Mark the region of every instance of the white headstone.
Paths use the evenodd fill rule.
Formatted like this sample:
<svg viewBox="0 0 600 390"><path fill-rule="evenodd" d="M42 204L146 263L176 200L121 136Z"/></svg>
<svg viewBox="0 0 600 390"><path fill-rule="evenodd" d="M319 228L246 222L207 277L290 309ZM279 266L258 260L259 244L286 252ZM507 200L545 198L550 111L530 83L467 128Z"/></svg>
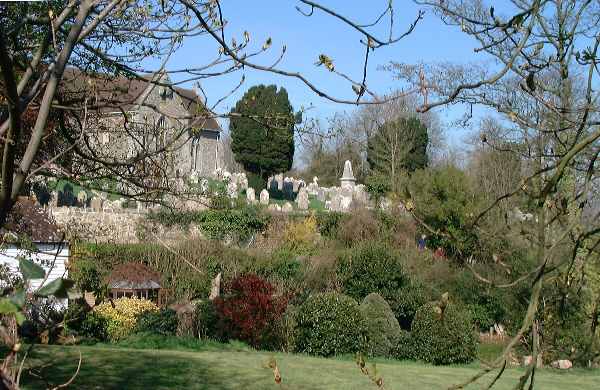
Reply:
<svg viewBox="0 0 600 390"><path fill-rule="evenodd" d="M291 203L289 202L285 202L283 206L281 207L281 211L287 213L291 212L293 211L293 207Z"/></svg>
<svg viewBox="0 0 600 390"><path fill-rule="evenodd" d="M309 204L309 200L308 193L306 189L307 188L301 188L299 192L298 193L297 198L296 200L298 205L298 209L303 210L308 210Z"/></svg>
<svg viewBox="0 0 600 390"><path fill-rule="evenodd" d="M256 202L255 192L253 188L252 187L248 187L246 190L246 196L248 203L252 204Z"/></svg>
<svg viewBox="0 0 600 390"><path fill-rule="evenodd" d="M268 205L269 203L269 192L265 189L263 189L260 194L260 204L264 205Z"/></svg>
<svg viewBox="0 0 600 390"><path fill-rule="evenodd" d="M268 208L269 211L274 211L279 212L281 211L281 207L277 204L274 203L269 205Z"/></svg>

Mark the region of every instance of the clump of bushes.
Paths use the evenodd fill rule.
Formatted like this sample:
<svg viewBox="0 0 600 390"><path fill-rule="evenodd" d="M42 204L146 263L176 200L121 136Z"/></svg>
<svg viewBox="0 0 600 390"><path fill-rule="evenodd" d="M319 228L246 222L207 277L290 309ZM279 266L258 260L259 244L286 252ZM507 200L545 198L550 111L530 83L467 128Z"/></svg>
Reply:
<svg viewBox="0 0 600 390"><path fill-rule="evenodd" d="M337 269L337 275L340 280L344 293L360 301L370 293L377 292L389 303L398 318L398 292L401 288L409 283L409 279L402 267L400 256L394 249L383 243L375 242L367 242L347 252L345 256L339 259Z"/></svg>
<svg viewBox="0 0 600 390"><path fill-rule="evenodd" d="M428 303L417 310L411 329L411 340L413 351L413 358L438 365L468 363L474 360L477 354L477 337L474 331L472 322L468 311L457 305L449 303L443 308L434 303Z"/></svg>
<svg viewBox="0 0 600 390"><path fill-rule="evenodd" d="M338 233L339 228L342 222L346 217L345 213L337 212L320 212L316 214L317 225L319 232L322 236L329 238L336 238Z"/></svg>
<svg viewBox="0 0 600 390"><path fill-rule="evenodd" d="M380 294L385 298L394 297L399 289L408 282L408 278L403 269L400 258L394 249L383 243L375 242L370 243L366 243L350 251L344 256L339 259L337 273L341 280L344 293L356 299L362 299L372 292L376 292Z"/></svg>
<svg viewBox="0 0 600 390"><path fill-rule="evenodd" d="M114 305L109 302L105 302L93 308L94 313L106 321L106 334L111 341L117 341L133 333L136 327L138 317L145 312L150 311L156 312L160 309L152 302L145 299L131 298L123 297L112 301Z"/></svg>
<svg viewBox="0 0 600 390"><path fill-rule="evenodd" d="M368 346L368 327L356 301L352 298L346 295L330 292L310 296L300 307L296 316L295 351L324 356L329 356L366 351Z"/></svg>
<svg viewBox="0 0 600 390"><path fill-rule="evenodd" d="M193 224L197 225L206 236L211 239L221 239L228 237L241 241L248 239L252 234L265 230L268 224L270 217L267 213L263 213L259 208L252 206L245 206L238 208L233 208L211 209L200 211L161 211L148 214L148 219L166 226L173 226L178 225L186 228Z"/></svg>
<svg viewBox="0 0 600 390"><path fill-rule="evenodd" d="M284 233L284 241L286 246L292 250L298 252L304 252L310 248L314 244L317 234L317 219L312 215L299 221L292 221L287 226Z"/></svg>
<svg viewBox="0 0 600 390"><path fill-rule="evenodd" d="M337 236L339 240L347 246L350 246L361 242L377 240L380 235L380 224L373 214L369 210L361 209L356 211L342 222L339 227Z"/></svg>
<svg viewBox="0 0 600 390"><path fill-rule="evenodd" d="M196 304L195 313L195 319L198 337L204 339L218 339L217 324L218 318L216 308L212 301L208 300L203 300Z"/></svg>
<svg viewBox="0 0 600 390"><path fill-rule="evenodd" d="M178 327L178 322L177 313L171 309L165 308L157 311L146 311L140 314L137 321L136 331L163 335L175 335Z"/></svg>
<svg viewBox="0 0 600 390"><path fill-rule="evenodd" d="M272 340L273 328L286 310L288 298L274 295L275 289L270 283L254 274L246 274L236 278L224 286L224 294L214 300L217 316L217 327L221 333L221 339L235 339L244 341L255 347L272 347L278 340Z"/></svg>
<svg viewBox="0 0 600 390"><path fill-rule="evenodd" d="M378 293L370 293L363 301L360 306L360 310L366 321L368 332L369 343L368 352L370 356L375 356L392 357L397 344L400 340L402 330L389 305Z"/></svg>

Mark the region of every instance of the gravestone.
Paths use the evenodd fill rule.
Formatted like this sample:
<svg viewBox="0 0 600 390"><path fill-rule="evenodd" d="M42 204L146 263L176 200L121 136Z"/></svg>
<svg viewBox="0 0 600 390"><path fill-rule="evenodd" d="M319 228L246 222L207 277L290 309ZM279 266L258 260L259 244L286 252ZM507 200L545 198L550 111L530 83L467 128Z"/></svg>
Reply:
<svg viewBox="0 0 600 390"><path fill-rule="evenodd" d="M86 191L82 190L77 194L77 200L80 205L85 208L86 208L87 204L87 195Z"/></svg>
<svg viewBox="0 0 600 390"><path fill-rule="evenodd" d="M288 199L293 197L293 193L294 193L293 188L294 182L292 178L287 177L284 179L283 186L283 191L286 196Z"/></svg>
<svg viewBox="0 0 600 390"><path fill-rule="evenodd" d="M322 202L325 202L326 200L326 194L327 194L325 190L324 189L319 187L316 194L318 200Z"/></svg>
<svg viewBox="0 0 600 390"><path fill-rule="evenodd" d="M55 208L59 207L58 206L58 194L56 191L52 191L50 201L49 203L50 207Z"/></svg>
<svg viewBox="0 0 600 390"><path fill-rule="evenodd" d="M234 181L232 180L227 183L227 192L228 196L232 199L236 199L238 196L238 184Z"/></svg>
<svg viewBox="0 0 600 390"><path fill-rule="evenodd" d="M260 204L264 205L268 205L269 203L269 192L265 189L263 189L260 193Z"/></svg>
<svg viewBox="0 0 600 390"><path fill-rule="evenodd" d="M252 187L248 187L246 190L246 194L247 202L250 204L252 204L256 202L255 193L254 189Z"/></svg>
<svg viewBox="0 0 600 390"><path fill-rule="evenodd" d="M298 205L298 209L303 210L308 210L309 204L309 199L307 190L305 188L301 188L299 192L296 200Z"/></svg>
<svg viewBox="0 0 600 390"><path fill-rule="evenodd" d="M93 211L97 212L102 211L103 201L101 198L96 196L91 199L91 207Z"/></svg>
<svg viewBox="0 0 600 390"><path fill-rule="evenodd" d="M277 183L277 190L282 191L283 191L284 181L284 179L283 174L279 174L275 175L275 180Z"/></svg>
<svg viewBox="0 0 600 390"><path fill-rule="evenodd" d="M277 204L271 204L268 206L268 210L270 211L281 212L281 207Z"/></svg>

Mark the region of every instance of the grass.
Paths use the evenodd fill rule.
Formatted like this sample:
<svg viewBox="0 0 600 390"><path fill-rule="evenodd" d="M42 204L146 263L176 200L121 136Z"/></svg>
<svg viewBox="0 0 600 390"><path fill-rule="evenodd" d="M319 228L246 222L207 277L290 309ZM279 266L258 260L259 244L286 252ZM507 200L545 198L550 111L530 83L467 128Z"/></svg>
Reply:
<svg viewBox="0 0 600 390"><path fill-rule="evenodd" d="M350 358L325 359L292 354L259 352L251 350L241 344L222 344L188 340L183 342L159 343L161 347L169 347L175 349L161 350L131 348L131 346L149 348L153 344L145 339L130 340L128 344L72 347L58 346L36 346L26 362L22 382L24 389L47 388L46 384L40 379L33 376L30 372L41 374L54 385L64 382L75 372L80 350L82 354L82 368L71 388L80 389L199 389L232 390L294 389L341 390L376 389L360 372ZM413 362L377 360L377 371L383 376L387 390L402 389L445 389L450 385L467 379L478 371L478 365L451 367L436 367ZM536 388L545 390L598 389L600 374L594 371L579 369L563 372L547 369L543 369L536 373ZM523 370L519 368L508 369L494 389L512 389ZM282 388L275 385L272 372L265 366L271 356L277 360L283 380ZM484 381L466 389L477 389L490 381L491 377L487 376Z"/></svg>

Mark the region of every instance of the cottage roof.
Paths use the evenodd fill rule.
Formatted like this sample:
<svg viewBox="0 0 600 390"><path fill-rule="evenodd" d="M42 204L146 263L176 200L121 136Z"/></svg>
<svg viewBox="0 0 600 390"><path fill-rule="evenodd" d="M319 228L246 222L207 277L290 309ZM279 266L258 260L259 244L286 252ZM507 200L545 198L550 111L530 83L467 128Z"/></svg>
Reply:
<svg viewBox="0 0 600 390"><path fill-rule="evenodd" d="M151 84L152 75L143 75L139 78L129 78L122 76L115 77L105 74L90 75L82 72L78 69L71 68L64 71L61 96L68 101L79 101L85 96L94 98L93 103L98 110L106 112L125 111L133 109L138 103L142 95ZM206 115L207 111L201 98L194 90L173 86L172 90L182 101L184 107L192 117L191 127L214 131L221 131L219 124L213 117ZM160 88L158 84L153 88Z"/></svg>
<svg viewBox="0 0 600 390"><path fill-rule="evenodd" d="M161 288L161 275L143 263L129 262L114 267L107 280L109 287L113 289L132 289L136 290L151 289L156 289Z"/></svg>

